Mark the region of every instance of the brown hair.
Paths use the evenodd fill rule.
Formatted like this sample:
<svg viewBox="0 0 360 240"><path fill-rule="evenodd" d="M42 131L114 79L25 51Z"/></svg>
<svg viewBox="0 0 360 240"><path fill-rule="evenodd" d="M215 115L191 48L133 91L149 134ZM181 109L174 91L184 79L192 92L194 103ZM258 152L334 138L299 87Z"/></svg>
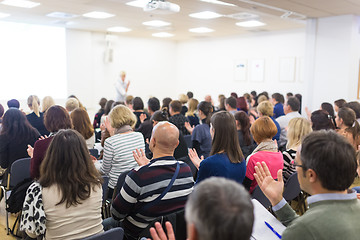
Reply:
<svg viewBox="0 0 360 240"><path fill-rule="evenodd" d="M172 100L174 101L171 101L169 105L172 109L174 112L181 112L182 107L182 103L181 102L177 100Z"/></svg>
<svg viewBox="0 0 360 240"><path fill-rule="evenodd" d="M61 200L56 204L59 205L66 202L66 207L75 206L90 197L91 191L95 189L95 186L101 185L101 181L99 172L96 169L89 154L84 138L76 131L70 129L68 130L61 130L55 135L48 149L45 157L40 167L40 177L39 182L42 187L49 187L53 185L57 186L61 193Z"/></svg>
<svg viewBox="0 0 360 240"><path fill-rule="evenodd" d="M239 163L243 161L244 157L240 147L234 116L230 113L226 111L221 111L216 113L212 116L210 121L211 125L214 130L214 136L212 142L212 148L210 154L211 156L218 153L225 152L232 163Z"/></svg>
<svg viewBox="0 0 360 240"><path fill-rule="evenodd" d="M258 118L253 124L250 129L252 135L256 143L260 143L266 139L272 139L276 134L278 130L275 124L270 117L266 116L265 116Z"/></svg>
<svg viewBox="0 0 360 240"><path fill-rule="evenodd" d="M234 114L234 116L236 121L238 122L238 126L240 127L240 131L242 132L244 141L246 145L246 146L250 146L252 141L250 133L250 120L247 114L243 111L239 111Z"/></svg>
<svg viewBox="0 0 360 240"><path fill-rule="evenodd" d="M78 108L71 112L70 116L72 121L73 127L73 129L78 131L85 139L88 139L93 136L94 132L94 129L90 121L87 111L81 108Z"/></svg>
<svg viewBox="0 0 360 240"><path fill-rule="evenodd" d="M62 107L58 105L54 105L49 108L44 115L44 124L46 128L49 132L56 132L61 129L68 129L72 128L71 120L69 115L65 108Z"/></svg>

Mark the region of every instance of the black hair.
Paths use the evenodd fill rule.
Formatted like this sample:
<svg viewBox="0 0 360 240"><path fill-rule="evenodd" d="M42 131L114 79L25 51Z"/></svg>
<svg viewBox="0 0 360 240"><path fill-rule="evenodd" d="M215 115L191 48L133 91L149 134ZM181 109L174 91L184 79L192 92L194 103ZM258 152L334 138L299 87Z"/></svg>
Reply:
<svg viewBox="0 0 360 240"><path fill-rule="evenodd" d="M159 99L155 98L157 97L151 97L153 98L149 98L148 102L147 105L148 103L148 108L152 110L154 112L160 109L160 103Z"/></svg>
<svg viewBox="0 0 360 240"><path fill-rule="evenodd" d="M232 96L231 96L225 100L225 103L229 105L231 108L236 109L237 105L236 107L237 103L236 98Z"/></svg>
<svg viewBox="0 0 360 240"><path fill-rule="evenodd" d="M299 111L300 107L300 103L298 99L299 98L293 97L289 97L287 103L288 107L289 105L292 111Z"/></svg>
<svg viewBox="0 0 360 240"><path fill-rule="evenodd" d="M139 97L135 97L132 101L133 106L133 110L143 110L144 108L144 104L141 98Z"/></svg>

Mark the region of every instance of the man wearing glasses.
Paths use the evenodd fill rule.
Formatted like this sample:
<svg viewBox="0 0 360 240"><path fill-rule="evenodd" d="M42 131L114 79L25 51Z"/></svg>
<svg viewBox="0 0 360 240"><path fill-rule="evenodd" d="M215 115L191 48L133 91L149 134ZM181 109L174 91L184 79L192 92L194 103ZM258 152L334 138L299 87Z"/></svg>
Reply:
<svg viewBox="0 0 360 240"><path fill-rule="evenodd" d="M359 231L360 213L360 203L355 193L347 190L353 182L356 175L357 162L355 155L355 151L345 138L332 131L317 131L309 134L303 141L301 148L298 149L294 164L298 174L298 178L301 189L311 195L308 199L309 209L303 216L299 217L286 202L282 196L284 186L282 174L282 170L278 170L278 181L274 181L265 163L258 163L256 167L254 176L257 181L260 188L270 201L276 214L283 224L287 226L286 230L283 233L282 239L300 240L319 239L360 239Z"/></svg>

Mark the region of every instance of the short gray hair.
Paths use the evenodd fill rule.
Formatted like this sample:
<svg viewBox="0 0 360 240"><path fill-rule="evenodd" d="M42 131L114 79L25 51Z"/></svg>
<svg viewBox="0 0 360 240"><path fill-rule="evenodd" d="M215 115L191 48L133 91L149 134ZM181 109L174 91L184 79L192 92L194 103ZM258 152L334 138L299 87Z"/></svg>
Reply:
<svg viewBox="0 0 360 240"><path fill-rule="evenodd" d="M243 186L233 181L217 177L212 177L199 183L191 194L186 205L185 212L185 217L188 224L191 223L195 226L200 240L216 240L220 239L225 240L249 240L251 235L254 221L253 206L249 194Z"/></svg>

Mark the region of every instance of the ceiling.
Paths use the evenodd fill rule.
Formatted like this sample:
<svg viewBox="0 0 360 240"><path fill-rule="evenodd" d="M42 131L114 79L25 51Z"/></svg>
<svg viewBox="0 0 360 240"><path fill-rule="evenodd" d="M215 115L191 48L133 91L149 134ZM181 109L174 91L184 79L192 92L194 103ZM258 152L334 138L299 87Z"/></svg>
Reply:
<svg viewBox="0 0 360 240"><path fill-rule="evenodd" d="M163 32L175 34L168 39L179 41L201 38L219 37L243 34L251 32L268 31L291 29L304 27L306 18L312 18L333 16L349 14L360 15L360 0L255 0L224 0L222 1L236 6L227 6L210 3L199 0L168 0L171 2L180 5L181 9L179 13L165 15L163 14L154 14L150 12L144 12L142 8L133 7L124 4L132 0L32 0L42 4L38 6L30 9L9 6L0 4L0 12L12 14L10 16L0 20L59 26L74 29L103 32L109 27L120 26L132 29L132 31L124 33L115 33L124 36L153 38L152 33ZM247 28L236 26L235 23L242 21L228 16L245 12L258 15L258 19L267 24L264 26L252 28ZM189 17L189 14L203 11L212 11L223 15L223 17L208 20ZM116 15L107 19L95 19L83 17L82 14L93 11L103 11ZM141 23L151 20L161 20L172 23L169 27L155 28L150 28ZM77 17L70 19L55 18L45 16L52 12L63 12L78 15ZM187 30L198 27L207 27L213 29L215 32L207 33L192 33ZM293 13L286 17L289 12Z"/></svg>

